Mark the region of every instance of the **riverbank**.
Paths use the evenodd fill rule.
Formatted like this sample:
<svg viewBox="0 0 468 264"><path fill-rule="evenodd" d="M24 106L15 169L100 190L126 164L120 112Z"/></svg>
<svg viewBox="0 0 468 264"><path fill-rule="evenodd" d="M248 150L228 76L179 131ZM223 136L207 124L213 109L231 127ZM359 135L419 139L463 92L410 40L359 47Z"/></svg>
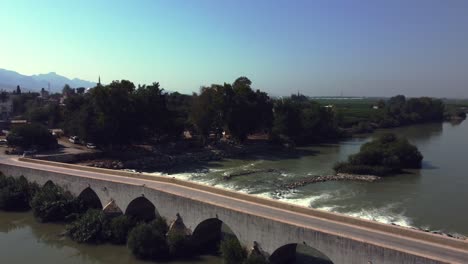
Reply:
<svg viewBox="0 0 468 264"><path fill-rule="evenodd" d="M246 144L236 144L224 141L222 141L203 147L195 146L190 142L182 142L159 146L134 146L111 151L106 151L101 158L88 160L82 160L76 163L82 165L101 168L113 169L117 170L126 169L143 172L159 171L171 173L182 167L186 167L192 165L201 164L231 158L242 158L246 156L274 151L278 151L294 155L295 150L285 150L282 146L273 144L265 141L250 142Z"/></svg>

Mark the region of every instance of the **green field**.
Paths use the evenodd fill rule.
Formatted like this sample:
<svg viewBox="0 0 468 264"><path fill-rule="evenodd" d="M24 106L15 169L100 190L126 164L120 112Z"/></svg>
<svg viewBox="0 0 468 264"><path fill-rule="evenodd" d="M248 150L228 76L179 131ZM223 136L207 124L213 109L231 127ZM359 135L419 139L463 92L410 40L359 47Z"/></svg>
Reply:
<svg viewBox="0 0 468 264"><path fill-rule="evenodd" d="M344 99L338 98L325 98L327 99L314 98L313 100L318 102L322 105L333 105L337 115L340 125L345 128L350 127L359 123L360 122L366 122L376 120L383 115L383 109L373 109L373 106L377 105L378 101L383 98L348 98Z"/></svg>

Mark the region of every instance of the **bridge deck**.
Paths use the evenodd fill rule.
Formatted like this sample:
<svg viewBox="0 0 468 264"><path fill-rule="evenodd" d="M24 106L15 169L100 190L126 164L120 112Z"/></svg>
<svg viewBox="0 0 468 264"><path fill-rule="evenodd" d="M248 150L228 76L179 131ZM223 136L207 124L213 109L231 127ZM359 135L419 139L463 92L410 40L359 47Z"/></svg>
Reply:
<svg viewBox="0 0 468 264"><path fill-rule="evenodd" d="M468 241L461 241L450 238L441 237L431 241L423 240L401 235L401 227L387 228L388 232L372 228L323 218L275 206L267 205L230 196L168 182L164 182L141 178L121 176L92 171L20 161L16 159L1 159L0 163L41 170L57 172L76 176L137 185L144 185L148 188L181 196L207 203L215 204L219 206L270 219L323 232L341 236L395 250L425 257L443 262L456 263L468 263ZM457 247L451 246L456 243Z"/></svg>

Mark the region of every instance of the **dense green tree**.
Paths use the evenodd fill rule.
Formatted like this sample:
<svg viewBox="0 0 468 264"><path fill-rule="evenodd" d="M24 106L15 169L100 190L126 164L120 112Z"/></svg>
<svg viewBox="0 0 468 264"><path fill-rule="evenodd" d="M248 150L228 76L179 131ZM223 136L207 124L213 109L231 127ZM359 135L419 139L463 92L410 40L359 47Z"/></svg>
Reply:
<svg viewBox="0 0 468 264"><path fill-rule="evenodd" d="M62 188L53 184L47 184L34 194L34 196L31 201L31 207L33 210L34 215L39 221L44 222L60 222L67 221L69 217L81 210L80 206L79 201L74 198L70 193L66 191Z"/></svg>
<svg viewBox="0 0 468 264"><path fill-rule="evenodd" d="M223 127L223 119L225 112L225 97L224 95L225 91L231 89L225 86L215 85L210 86L212 87L202 87L199 95L195 94L193 97L193 101L190 118L199 134L200 134L205 141L207 139L211 131L213 131Z"/></svg>
<svg viewBox="0 0 468 264"><path fill-rule="evenodd" d="M227 113L225 118L226 126L231 134L236 138L242 141L251 133L261 131L269 131L271 128L273 118L273 114L272 110L273 104L267 94L258 90L254 92L251 87L251 81L245 77L240 77L233 83L232 87L231 98L229 98L227 109Z"/></svg>
<svg viewBox="0 0 468 264"><path fill-rule="evenodd" d="M80 94L84 94L86 90L86 88L82 87L78 87L80 88L76 88L76 93L82 95Z"/></svg>
<svg viewBox="0 0 468 264"><path fill-rule="evenodd" d="M25 177L21 176L20 178L7 177L0 173L0 209L8 211L20 211L29 209L30 207L29 203L33 196L38 190L37 184L29 183L28 182Z"/></svg>
<svg viewBox="0 0 468 264"><path fill-rule="evenodd" d="M379 123L381 127L394 127L404 125L427 122L442 121L444 117L445 107L444 103L440 100L427 97L413 98L407 99L404 95L399 95L389 99L385 105L384 117L379 120L374 120Z"/></svg>
<svg viewBox="0 0 468 264"><path fill-rule="evenodd" d="M105 242L106 238L104 230L106 225L108 225L108 221L105 215L102 210L90 209L85 213L66 227L68 235L75 241L81 243L96 243Z"/></svg>
<svg viewBox="0 0 468 264"><path fill-rule="evenodd" d="M71 88L68 84L65 84L62 90L62 95L65 96L73 96L71 95L75 94L75 89Z"/></svg>
<svg viewBox="0 0 468 264"><path fill-rule="evenodd" d="M129 234L127 246L136 257L141 259L150 260L163 260L168 258L169 254L169 248L166 239L165 234L160 232L154 225L145 223L141 223L131 230Z"/></svg>
<svg viewBox="0 0 468 264"><path fill-rule="evenodd" d="M250 254L248 258L242 263L245 264L267 264L269 263L267 259L263 256L259 254Z"/></svg>
<svg viewBox="0 0 468 264"><path fill-rule="evenodd" d="M127 241L128 235L132 228L136 225L136 221L133 218L126 215L121 215L111 219L105 227L106 236L109 241L114 244L125 244Z"/></svg>
<svg viewBox="0 0 468 264"><path fill-rule="evenodd" d="M174 126L175 126L174 118L172 118L173 113L168 110L166 101L167 95L160 87L159 83L154 83L151 85L144 85L139 87L135 92L136 117L140 123L140 125L143 129L142 134L149 137L168 134L169 130L172 134L181 135L183 128L178 127L178 131Z"/></svg>
<svg viewBox="0 0 468 264"><path fill-rule="evenodd" d="M242 141L251 133L270 130L273 118L272 107L272 102L266 93L252 90L251 86L251 81L245 77L241 77L234 81L233 85L228 84L220 85L214 85L202 88L199 95L194 95L191 115L191 119L199 133L206 139L210 132L218 133L225 129L236 139Z"/></svg>
<svg viewBox="0 0 468 264"><path fill-rule="evenodd" d="M57 142L56 138L52 135L48 129L42 125L38 124L25 124L27 125L18 126L12 129L8 136L7 135L8 144L13 146L25 148L29 148L34 146L43 149L48 149L53 148L57 146Z"/></svg>
<svg viewBox="0 0 468 264"><path fill-rule="evenodd" d="M27 112L31 107L31 106L35 107L38 106L37 97L40 95L37 93L25 93L23 94L15 95L12 100L13 115L21 115Z"/></svg>
<svg viewBox="0 0 468 264"><path fill-rule="evenodd" d="M221 241L220 248L221 255L224 261L224 263L229 264L237 264L241 263L246 260L247 256L247 252L245 248L243 248L239 241L235 238L231 238Z"/></svg>
<svg viewBox="0 0 468 264"><path fill-rule="evenodd" d="M191 256L194 252L194 248L189 236L188 236L182 232L178 232L177 231L173 232L170 232L167 237L170 255L174 257L181 258L187 257Z"/></svg>
<svg viewBox="0 0 468 264"><path fill-rule="evenodd" d="M348 162L335 164L335 171L344 173L363 174L372 174L382 176L395 173L399 173L402 169L409 168L421 168L423 158L422 154L418 151L417 147L409 143L407 139L403 138L399 138L393 134L383 134L374 140L363 145L358 153L348 157Z"/></svg>
<svg viewBox="0 0 468 264"><path fill-rule="evenodd" d="M288 139L300 144L306 144L321 140L338 138L340 134L333 110L322 106L314 101L294 100L288 98L275 101L274 112L273 134L277 137L285 137Z"/></svg>

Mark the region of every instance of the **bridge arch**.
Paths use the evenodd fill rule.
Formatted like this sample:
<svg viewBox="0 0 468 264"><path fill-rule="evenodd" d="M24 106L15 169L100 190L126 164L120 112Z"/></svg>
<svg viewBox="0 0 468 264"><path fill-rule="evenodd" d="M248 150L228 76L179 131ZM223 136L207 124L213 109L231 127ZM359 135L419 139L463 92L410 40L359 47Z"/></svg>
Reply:
<svg viewBox="0 0 468 264"><path fill-rule="evenodd" d="M126 216L127 215L132 216L140 220L146 221L150 221L156 218L159 214L156 209L155 205L153 203L143 196L141 196L132 200L128 205L125 211Z"/></svg>
<svg viewBox="0 0 468 264"><path fill-rule="evenodd" d="M53 181L49 180L47 180L43 185L42 187L44 188L55 187L56 185Z"/></svg>
<svg viewBox="0 0 468 264"><path fill-rule="evenodd" d="M297 243L291 243L282 246L277 249L270 255L269 260L271 264L292 264L296 263L325 264L334 264L334 262L326 255L317 249L313 247L308 245Z"/></svg>
<svg viewBox="0 0 468 264"><path fill-rule="evenodd" d="M97 194L91 187L86 187L78 196L78 197L86 208L97 209L102 210L103 206L102 202L100 198Z"/></svg>
<svg viewBox="0 0 468 264"><path fill-rule="evenodd" d="M223 221L217 218L210 218L204 220L197 225L192 234L191 239L193 245L196 245L196 251L200 253L219 253L219 246L222 240L229 239L236 239L242 244L240 240L238 235L232 230L230 226Z"/></svg>

